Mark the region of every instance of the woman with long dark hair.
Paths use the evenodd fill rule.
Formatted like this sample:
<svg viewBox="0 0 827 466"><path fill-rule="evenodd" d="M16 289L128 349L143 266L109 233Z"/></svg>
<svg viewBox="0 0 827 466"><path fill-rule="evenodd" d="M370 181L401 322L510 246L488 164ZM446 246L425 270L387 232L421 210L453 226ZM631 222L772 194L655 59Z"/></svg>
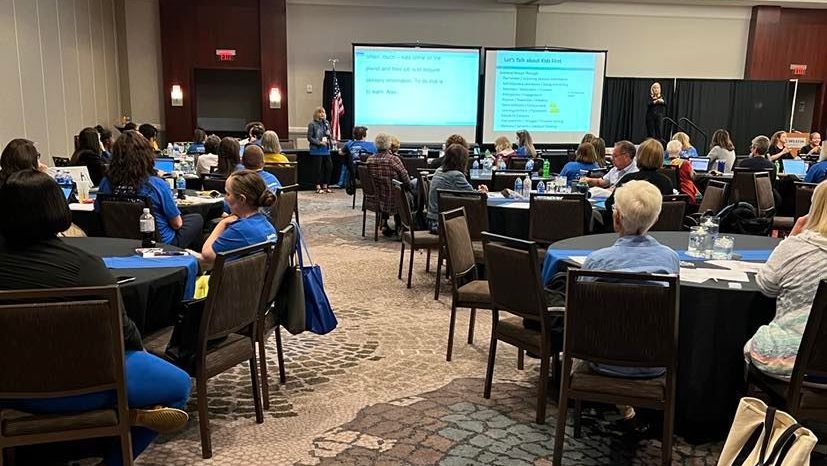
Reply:
<svg viewBox="0 0 827 466"><path fill-rule="evenodd" d="M7 178L17 171L28 169L38 169L42 171L46 167L39 163L40 155L33 142L29 140L21 138L10 140L0 155L0 187L4 183Z"/></svg>
<svg viewBox="0 0 827 466"><path fill-rule="evenodd" d="M725 161L725 166L723 172L727 173L731 172L736 159L734 148L729 132L723 129L718 129L713 133L710 151L707 156L712 164L712 168L717 170L716 161L721 160Z"/></svg>
<svg viewBox="0 0 827 466"><path fill-rule="evenodd" d="M161 242L184 248L189 247L199 238L203 227L203 217L196 213L182 216L173 197L169 185L162 179L155 175L153 150L146 138L134 131L125 131L114 144L112 158L107 175L101 182L98 193L107 194L118 191L147 197L151 204L156 226ZM96 210L100 207L96 202Z"/></svg>
<svg viewBox="0 0 827 466"><path fill-rule="evenodd" d="M240 144L236 139L229 137L224 137L221 141L218 148L218 164L215 174L219 175L225 178L227 177L235 171L243 169L240 159Z"/></svg>
<svg viewBox="0 0 827 466"><path fill-rule="evenodd" d="M98 130L94 128L88 127L81 130L77 137L77 148L70 160L71 166L86 166L88 170L93 185L99 185L105 174L105 164L102 153Z"/></svg>

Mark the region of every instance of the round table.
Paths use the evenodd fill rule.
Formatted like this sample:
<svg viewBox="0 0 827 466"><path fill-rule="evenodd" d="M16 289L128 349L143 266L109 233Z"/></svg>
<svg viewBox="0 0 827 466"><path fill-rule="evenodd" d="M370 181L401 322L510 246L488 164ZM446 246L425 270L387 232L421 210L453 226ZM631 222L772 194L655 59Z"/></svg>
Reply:
<svg viewBox="0 0 827 466"><path fill-rule="evenodd" d="M698 442L723 439L733 418L738 401L745 391L743 346L759 327L771 321L775 313L775 299L764 296L757 287L753 274L749 274L750 281L742 284L742 289L729 288L728 283L709 280L702 283L683 282L680 286L680 296L676 420L676 432L691 441ZM551 249L578 250L594 250L610 246L617 240L617 234L599 234L568 239L551 244ZM780 241L774 238L732 234L735 238L735 250L773 250ZM675 250L686 250L688 243L688 232L652 232L651 235L661 243ZM696 268L716 268L701 261L694 263ZM577 266L573 261L563 260L568 266Z"/></svg>
<svg viewBox="0 0 827 466"><path fill-rule="evenodd" d="M146 335L154 331L174 324L179 306L183 299L187 278L187 270L183 267L165 267L163 268L126 268L110 269L114 277L133 276L137 279L120 286L123 304L127 314L135 323L142 335ZM64 242L98 257L119 257L135 255L135 249L141 246L141 241L113 238L87 237L89 238L63 238ZM165 250L181 250L173 246L163 245Z"/></svg>
<svg viewBox="0 0 827 466"><path fill-rule="evenodd" d="M489 196L488 207L488 211L489 231L496 234L525 240L529 240L530 211L528 201L498 202L494 202ZM599 204L592 204L593 212L598 212L599 216L605 210L601 201Z"/></svg>

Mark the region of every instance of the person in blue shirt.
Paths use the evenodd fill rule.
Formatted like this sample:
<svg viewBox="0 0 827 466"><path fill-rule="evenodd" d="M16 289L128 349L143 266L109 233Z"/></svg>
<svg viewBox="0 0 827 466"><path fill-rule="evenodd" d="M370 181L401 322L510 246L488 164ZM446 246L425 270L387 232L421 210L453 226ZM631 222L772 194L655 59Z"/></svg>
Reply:
<svg viewBox="0 0 827 466"><path fill-rule="evenodd" d="M583 269L645 273L678 274L680 269L680 259L675 251L659 243L647 233L659 217L662 205L662 195L659 189L649 182L641 180L633 180L616 189L614 196L613 220L614 228L619 237L613 245L590 253L582 265ZM592 364L592 369L605 375L621 377L642 378L657 377L665 373L665 368L633 368L596 364ZM606 312L611 314L611 308L607 307Z"/></svg>
<svg viewBox="0 0 827 466"><path fill-rule="evenodd" d="M589 143L583 143L578 146L575 155L575 160L570 162L566 163L560 173L560 176L565 176L569 185L580 179L582 176L586 176L589 171L600 168L596 160L597 159L596 152L593 145Z"/></svg>
<svg viewBox="0 0 827 466"><path fill-rule="evenodd" d="M264 242L277 242L277 234L268 217L261 213L260 209L272 206L276 199L272 191L267 189L261 177L257 172L249 170L244 170L231 174L225 184L226 200L230 207L231 215L221 220L205 242L201 252L201 263L205 268L209 268L215 260L217 254Z"/></svg>
<svg viewBox="0 0 827 466"><path fill-rule="evenodd" d="M827 154L819 156L819 162L811 165L807 171L804 181L808 183L820 183L827 178Z"/></svg>
<svg viewBox="0 0 827 466"><path fill-rule="evenodd" d="M698 157L698 153L696 148L691 145L689 136L683 132L678 132L673 135L672 140L676 140L680 142L682 147L681 146L680 157L685 159Z"/></svg>
<svg viewBox="0 0 827 466"><path fill-rule="evenodd" d="M368 128L361 126L357 126L353 128L353 139L345 143L339 152L345 158L345 162L343 163L339 180L338 187L345 187L347 181L349 176L349 167L354 166L360 159L360 154L372 155L377 152L375 145L372 141L365 140Z"/></svg>
<svg viewBox="0 0 827 466"><path fill-rule="evenodd" d="M106 163L110 162L111 157L111 153L113 142L113 138L111 130L107 129L100 125L96 125L95 128L99 134L100 143L102 148L101 156Z"/></svg>
<svg viewBox="0 0 827 466"><path fill-rule="evenodd" d="M256 145L249 144L251 145L246 146L242 158L242 162L244 169L253 171L259 174L264 182L267 189L275 193L282 187L282 185L275 175L269 172L264 170L264 153L262 148Z"/></svg>
<svg viewBox="0 0 827 466"><path fill-rule="evenodd" d="M207 138L206 132L202 128L197 128L194 133L193 143L189 147L187 150L187 155L200 155L205 153L205 142Z"/></svg>
<svg viewBox="0 0 827 466"><path fill-rule="evenodd" d="M197 213L182 215L176 204L169 186L163 179L155 176L153 151L147 139L135 131L125 131L114 144L111 162L105 178L101 181L98 192L102 194L121 193L133 195L145 196L149 199L159 238L162 243L169 244L183 248L189 247L200 239L203 227L203 217ZM99 211L99 202L96 201L95 210Z"/></svg>
<svg viewBox="0 0 827 466"><path fill-rule="evenodd" d="M516 132L518 147L514 155L520 157L527 157L529 156L533 158L537 157L537 152L534 146L532 138L530 134L527 130L521 130Z"/></svg>

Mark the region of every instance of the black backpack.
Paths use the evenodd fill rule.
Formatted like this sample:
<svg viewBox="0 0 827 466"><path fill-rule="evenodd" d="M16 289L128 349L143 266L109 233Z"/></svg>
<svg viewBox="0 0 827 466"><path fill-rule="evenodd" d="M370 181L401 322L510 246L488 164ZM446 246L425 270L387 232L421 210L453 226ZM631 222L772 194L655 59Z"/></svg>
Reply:
<svg viewBox="0 0 827 466"><path fill-rule="evenodd" d="M718 215L721 233L742 234L761 236L768 236L772 230L773 216L761 217L754 206L745 202L739 202L723 208Z"/></svg>

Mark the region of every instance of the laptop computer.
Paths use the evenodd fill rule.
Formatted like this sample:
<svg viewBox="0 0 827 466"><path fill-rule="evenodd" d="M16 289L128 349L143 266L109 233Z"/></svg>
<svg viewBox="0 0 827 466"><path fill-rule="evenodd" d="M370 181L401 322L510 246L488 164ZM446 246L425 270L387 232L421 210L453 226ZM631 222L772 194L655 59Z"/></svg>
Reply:
<svg viewBox="0 0 827 466"><path fill-rule="evenodd" d="M805 161L801 160L784 160L783 165L784 173L788 175L793 175L801 179L805 178L807 170L807 165Z"/></svg>
<svg viewBox="0 0 827 466"><path fill-rule="evenodd" d="M154 166L156 170L165 172L167 174L171 174L174 170L174 166L175 162L173 158L165 158L159 157L155 159Z"/></svg>
<svg viewBox="0 0 827 466"><path fill-rule="evenodd" d="M695 158L691 158L690 160L692 167L695 172L708 172L710 159L707 157L697 157Z"/></svg>

